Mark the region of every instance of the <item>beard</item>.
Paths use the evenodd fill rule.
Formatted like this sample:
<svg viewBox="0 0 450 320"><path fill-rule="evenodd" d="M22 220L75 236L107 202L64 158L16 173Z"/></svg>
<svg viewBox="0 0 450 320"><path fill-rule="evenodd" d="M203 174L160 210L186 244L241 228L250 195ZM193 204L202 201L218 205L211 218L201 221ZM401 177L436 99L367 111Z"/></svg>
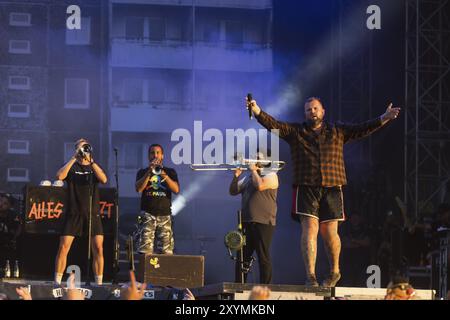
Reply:
<svg viewBox="0 0 450 320"><path fill-rule="evenodd" d="M312 127L318 127L321 123L322 125L323 119L324 118L315 117L317 118L312 118L307 120L307 123Z"/></svg>

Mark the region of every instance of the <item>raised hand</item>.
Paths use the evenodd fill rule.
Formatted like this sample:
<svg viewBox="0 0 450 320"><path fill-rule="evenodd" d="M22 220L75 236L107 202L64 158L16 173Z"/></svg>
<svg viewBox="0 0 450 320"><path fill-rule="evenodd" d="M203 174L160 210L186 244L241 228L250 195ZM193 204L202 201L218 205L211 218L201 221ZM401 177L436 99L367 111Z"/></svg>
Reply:
<svg viewBox="0 0 450 320"><path fill-rule="evenodd" d="M130 286L122 291L121 296L123 300L142 300L144 296L146 285L144 282L140 287L140 289L137 288L137 285L135 275L133 271L130 271Z"/></svg>
<svg viewBox="0 0 450 320"><path fill-rule="evenodd" d="M195 300L195 297L191 291L187 288L184 291L184 295L183 300Z"/></svg>
<svg viewBox="0 0 450 320"><path fill-rule="evenodd" d="M394 104L390 103L385 112L381 117L381 118L384 124L386 122L397 118L399 114L401 109L397 107L393 107L393 105Z"/></svg>
<svg viewBox="0 0 450 320"><path fill-rule="evenodd" d="M268 287L264 286L254 286L252 289L251 294L250 292L249 300L268 300L270 297L271 290Z"/></svg>
<svg viewBox="0 0 450 320"><path fill-rule="evenodd" d="M260 108L257 104L255 100L248 101L247 97L245 98L246 104L246 108L248 109L250 108L253 114L257 116L260 114L261 110Z"/></svg>
<svg viewBox="0 0 450 320"><path fill-rule="evenodd" d="M31 293L30 293L28 288L26 287L18 287L20 288L16 288L16 292L21 300L32 300L32 298Z"/></svg>
<svg viewBox="0 0 450 320"><path fill-rule="evenodd" d="M68 281L68 286L67 290L64 295L63 299L66 300L85 300L85 296L83 292L80 290L76 288L75 279L75 274L73 273L69 276Z"/></svg>

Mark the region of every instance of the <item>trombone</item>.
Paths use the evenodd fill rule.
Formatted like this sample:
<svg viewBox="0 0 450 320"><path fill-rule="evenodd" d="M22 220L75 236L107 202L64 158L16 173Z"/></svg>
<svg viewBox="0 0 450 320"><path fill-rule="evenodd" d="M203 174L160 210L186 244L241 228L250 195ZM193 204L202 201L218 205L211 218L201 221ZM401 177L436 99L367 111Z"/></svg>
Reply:
<svg viewBox="0 0 450 320"><path fill-rule="evenodd" d="M245 170L249 170L250 164L253 164L260 168L264 170L274 171L278 171L283 169L286 163L283 161L263 160L244 159L234 162L230 164L203 164L205 163L197 164L191 164L190 168L195 171L222 171Z"/></svg>

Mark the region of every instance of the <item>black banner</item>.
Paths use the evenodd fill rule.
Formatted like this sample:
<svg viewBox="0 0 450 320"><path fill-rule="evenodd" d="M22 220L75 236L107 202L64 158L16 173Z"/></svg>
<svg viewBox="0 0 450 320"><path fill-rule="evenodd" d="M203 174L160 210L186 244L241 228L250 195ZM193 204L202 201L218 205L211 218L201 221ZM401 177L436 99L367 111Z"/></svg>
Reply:
<svg viewBox="0 0 450 320"><path fill-rule="evenodd" d="M59 234L62 230L66 213L65 211L67 200L67 189L62 187L40 186L28 186L24 188L25 209L24 216L25 232L39 234ZM103 224L103 230L105 235L110 235L114 234L115 215L116 213L114 194L115 194L115 188L99 188L100 198L100 214Z"/></svg>

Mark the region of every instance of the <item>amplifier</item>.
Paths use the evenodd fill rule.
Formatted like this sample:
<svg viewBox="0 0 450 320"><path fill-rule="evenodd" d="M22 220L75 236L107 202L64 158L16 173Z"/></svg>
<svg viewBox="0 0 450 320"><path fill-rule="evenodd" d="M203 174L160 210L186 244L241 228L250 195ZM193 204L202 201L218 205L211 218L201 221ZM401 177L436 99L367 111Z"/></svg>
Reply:
<svg viewBox="0 0 450 320"><path fill-rule="evenodd" d="M138 281L148 283L155 286L170 286L178 288L190 288L203 287L204 283L204 256L180 255L147 254L145 255L139 255L138 259L139 263L136 270L136 277Z"/></svg>

